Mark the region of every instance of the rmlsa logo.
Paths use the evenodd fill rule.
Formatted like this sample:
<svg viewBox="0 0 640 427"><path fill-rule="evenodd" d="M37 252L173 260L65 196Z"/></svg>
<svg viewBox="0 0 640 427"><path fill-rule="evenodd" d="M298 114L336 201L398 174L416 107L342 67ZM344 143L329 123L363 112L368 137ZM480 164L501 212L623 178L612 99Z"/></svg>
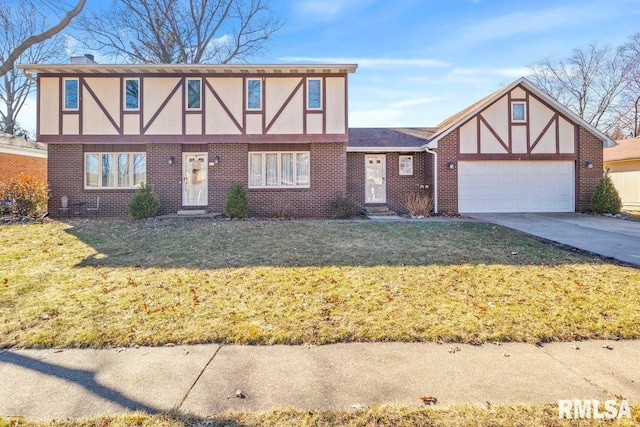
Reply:
<svg viewBox="0 0 640 427"><path fill-rule="evenodd" d="M564 419L619 419L625 417L631 419L631 414L629 404L627 400L622 400L619 402L616 400L606 400L602 406L598 400L592 399L577 399L573 400L558 400L559 410L559 418Z"/></svg>

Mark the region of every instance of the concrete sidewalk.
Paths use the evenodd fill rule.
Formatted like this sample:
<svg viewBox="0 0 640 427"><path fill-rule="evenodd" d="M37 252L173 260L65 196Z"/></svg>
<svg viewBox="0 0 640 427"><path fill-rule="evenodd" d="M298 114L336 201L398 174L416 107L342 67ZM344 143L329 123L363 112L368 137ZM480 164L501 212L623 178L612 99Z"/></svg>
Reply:
<svg viewBox="0 0 640 427"><path fill-rule="evenodd" d="M533 345L516 343L480 346L422 343L357 343L320 346L228 346L210 345L98 350L0 350L0 416L22 416L41 421L120 414L139 409L154 413L175 409L204 417L226 410L264 410L280 406L307 408L350 408L356 405L370 405L392 402L419 406L419 396L436 396L440 405L467 403L557 403L558 399L586 398L599 399L615 395L636 401L640 399L640 341L587 341L575 343L550 343L541 348ZM241 390L244 398L236 397L236 390Z"/></svg>

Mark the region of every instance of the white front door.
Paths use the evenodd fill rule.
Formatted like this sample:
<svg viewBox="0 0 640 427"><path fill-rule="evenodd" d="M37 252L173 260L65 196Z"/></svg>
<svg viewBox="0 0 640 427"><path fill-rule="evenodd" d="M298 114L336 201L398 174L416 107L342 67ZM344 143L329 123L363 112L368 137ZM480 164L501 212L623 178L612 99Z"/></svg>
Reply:
<svg viewBox="0 0 640 427"><path fill-rule="evenodd" d="M365 155L365 203L386 203L386 155Z"/></svg>
<svg viewBox="0 0 640 427"><path fill-rule="evenodd" d="M183 193L182 202L183 206L206 206L208 198L207 194L208 188L208 164L207 153L183 153Z"/></svg>

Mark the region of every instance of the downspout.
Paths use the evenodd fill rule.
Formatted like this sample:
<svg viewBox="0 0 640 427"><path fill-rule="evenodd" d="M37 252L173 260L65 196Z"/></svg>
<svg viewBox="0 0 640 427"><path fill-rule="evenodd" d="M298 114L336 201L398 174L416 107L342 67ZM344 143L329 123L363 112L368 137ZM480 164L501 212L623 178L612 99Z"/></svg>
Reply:
<svg viewBox="0 0 640 427"><path fill-rule="evenodd" d="M434 213L437 214L438 212L438 172L437 174L438 168L438 161L437 152L430 150L428 146L425 146L425 152L434 155L434 169L433 173L434 179L434 192L433 190L434 198Z"/></svg>

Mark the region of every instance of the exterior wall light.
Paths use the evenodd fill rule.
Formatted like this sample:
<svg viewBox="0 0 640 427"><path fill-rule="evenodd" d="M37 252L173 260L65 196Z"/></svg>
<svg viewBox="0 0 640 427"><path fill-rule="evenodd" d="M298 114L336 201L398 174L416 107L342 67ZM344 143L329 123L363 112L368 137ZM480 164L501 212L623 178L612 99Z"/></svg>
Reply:
<svg viewBox="0 0 640 427"><path fill-rule="evenodd" d="M450 169L454 169L455 167L455 163L454 161L450 161L447 163L447 167Z"/></svg>
<svg viewBox="0 0 640 427"><path fill-rule="evenodd" d="M173 165L175 163L175 159L174 156L169 156L168 160L168 164L171 165Z"/></svg>
<svg viewBox="0 0 640 427"><path fill-rule="evenodd" d="M214 158L214 162L213 160L214 165L218 165L220 163L220 159L221 160L219 155L216 155Z"/></svg>
<svg viewBox="0 0 640 427"><path fill-rule="evenodd" d="M593 168L593 164L591 160L587 160L586 162L585 160L585 167L590 169Z"/></svg>

